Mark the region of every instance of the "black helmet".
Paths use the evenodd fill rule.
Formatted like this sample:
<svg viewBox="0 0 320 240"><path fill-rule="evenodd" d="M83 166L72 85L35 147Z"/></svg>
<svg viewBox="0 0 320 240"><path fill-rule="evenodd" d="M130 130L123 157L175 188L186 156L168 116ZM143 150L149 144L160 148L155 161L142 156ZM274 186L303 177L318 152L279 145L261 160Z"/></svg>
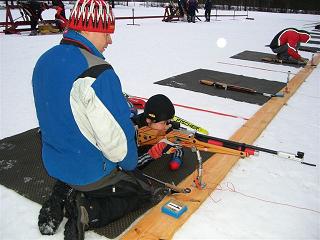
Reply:
<svg viewBox="0 0 320 240"><path fill-rule="evenodd" d="M148 99L148 100L145 105L144 112L145 117L157 122L169 120L173 118L175 114L175 110L173 105L169 98L164 95L160 94L157 94Z"/></svg>

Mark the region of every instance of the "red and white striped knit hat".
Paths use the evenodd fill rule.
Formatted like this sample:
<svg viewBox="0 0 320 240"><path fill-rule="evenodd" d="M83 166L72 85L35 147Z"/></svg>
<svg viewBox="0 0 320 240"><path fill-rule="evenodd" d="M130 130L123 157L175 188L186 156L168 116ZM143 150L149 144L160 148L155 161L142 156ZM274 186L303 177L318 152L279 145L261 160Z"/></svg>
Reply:
<svg viewBox="0 0 320 240"><path fill-rule="evenodd" d="M103 0L77 0L69 18L68 28L79 31L98 32L109 33L113 33L115 29L115 19L113 14L112 9L108 2Z"/></svg>

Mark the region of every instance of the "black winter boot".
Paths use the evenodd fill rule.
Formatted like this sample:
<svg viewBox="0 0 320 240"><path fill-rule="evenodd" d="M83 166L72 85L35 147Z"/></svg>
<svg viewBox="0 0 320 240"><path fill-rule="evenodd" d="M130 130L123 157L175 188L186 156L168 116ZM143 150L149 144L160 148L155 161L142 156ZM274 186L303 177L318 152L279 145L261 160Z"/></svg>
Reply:
<svg viewBox="0 0 320 240"><path fill-rule="evenodd" d="M71 187L62 182L57 181L54 186L51 194L49 198L45 202L40 210L38 218L38 223L39 231L44 235L54 235L57 230L64 217L64 206L66 200L73 190Z"/></svg>
<svg viewBox="0 0 320 240"><path fill-rule="evenodd" d="M69 217L69 218L65 226L64 235L64 239L67 240L84 240L84 232L88 229L89 221L89 216L86 208L87 202L87 201L84 194L80 192L77 192L75 199L67 204L66 209L68 213Z"/></svg>

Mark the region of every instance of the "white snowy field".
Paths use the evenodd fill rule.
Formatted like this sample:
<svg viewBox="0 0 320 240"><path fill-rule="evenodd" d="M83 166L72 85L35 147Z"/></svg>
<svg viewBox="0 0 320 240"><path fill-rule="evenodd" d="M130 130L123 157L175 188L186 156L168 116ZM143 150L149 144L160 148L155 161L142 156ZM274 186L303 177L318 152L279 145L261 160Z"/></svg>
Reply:
<svg viewBox="0 0 320 240"><path fill-rule="evenodd" d="M228 138L246 122L242 118L250 118L261 106L207 95L190 91L152 84L153 82L200 68L283 82L287 81L287 72L291 71L291 77L300 70L292 67L232 59L228 58L245 50L257 51L271 53L270 49L265 47L277 32L287 27L310 30L306 24L319 21L319 16L310 15L249 12L250 21L244 18L220 17L218 21L189 23L184 22L172 23L165 23L158 19L135 20L136 26L128 25L133 20L117 20L113 41L104 54L120 77L124 92L141 97L149 97L157 93L164 93L175 103L243 117L234 118L177 107L177 115L194 122L208 129L211 136ZM319 167L310 167L297 162L279 158L270 154L262 153L257 157L252 157L240 160L220 185L174 236L174 239L297 239L310 240L320 239L320 190ZM37 60L42 53L60 41L61 35L40 36L14 35L6 35L0 34L0 77L1 85L0 139L8 137L38 126L33 101L31 81L33 68ZM319 165L320 129L320 83L320 72L318 66L253 145L294 153L298 151L305 151L305 161ZM8 240L29 239L53 240L63 239L63 222L55 236L41 236L37 228L37 217L41 206L0 185L0 239ZM133 7L136 16L164 14L164 8L145 8L136 3L129 7L117 6L114 10L116 16L131 16ZM107 239L92 232L86 232L86 239ZM0 10L0 22L5 20L5 11ZM307 52L301 52L301 56L311 58L312 54ZM43 14L51 19L53 13L49 11Z"/></svg>

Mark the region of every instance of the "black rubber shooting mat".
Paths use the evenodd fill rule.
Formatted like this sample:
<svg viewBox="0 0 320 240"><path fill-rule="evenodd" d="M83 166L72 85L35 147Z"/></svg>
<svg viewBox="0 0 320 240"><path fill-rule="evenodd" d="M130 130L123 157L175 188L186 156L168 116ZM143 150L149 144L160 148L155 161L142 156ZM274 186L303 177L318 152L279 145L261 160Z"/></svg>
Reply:
<svg viewBox="0 0 320 240"><path fill-rule="evenodd" d="M320 45L320 41L311 40L307 42L309 43L307 44L313 44Z"/></svg>
<svg viewBox="0 0 320 240"><path fill-rule="evenodd" d="M311 52L316 53L314 52L319 52L320 50L320 48L318 47L314 47L304 46L300 46L299 49L299 51Z"/></svg>
<svg viewBox="0 0 320 240"><path fill-rule="evenodd" d="M196 70L155 82L156 84L189 90L215 96L221 97L228 98L238 101L262 105L267 102L270 98L262 95L256 94L246 93L235 91L220 89L210 86L204 85L199 83L199 80L212 80L218 82L230 84L238 86L250 88L260 92L269 93L274 94L280 91L285 85L284 83L262 79L227 73L210 70L202 69L198 69Z"/></svg>
<svg viewBox="0 0 320 240"><path fill-rule="evenodd" d="M231 58L243 60L253 61L257 62L261 62L266 63L265 61L262 61L262 58L274 58L277 56L274 54L260 52L250 51L247 50L235 55L230 57ZM282 65L294 67L300 68L302 66L299 66L295 64L285 63L280 64ZM280 63L269 62L267 62L267 63L280 65L278 64Z"/></svg>
<svg viewBox="0 0 320 240"><path fill-rule="evenodd" d="M51 192L55 180L48 176L43 166L41 158L41 141L37 128L14 136L0 140L0 184L8 188L13 190L31 200L42 205ZM185 149L184 160L183 164L178 171L172 171L168 169L169 157L165 157L158 160L154 161L144 168L142 172L166 182L178 184L195 170L197 165L196 153L192 153L189 149ZM123 232L138 218L153 206L147 206L143 209L137 210L110 224L103 228L94 230L99 234L110 238L116 238ZM213 154L202 152L203 162Z"/></svg>

